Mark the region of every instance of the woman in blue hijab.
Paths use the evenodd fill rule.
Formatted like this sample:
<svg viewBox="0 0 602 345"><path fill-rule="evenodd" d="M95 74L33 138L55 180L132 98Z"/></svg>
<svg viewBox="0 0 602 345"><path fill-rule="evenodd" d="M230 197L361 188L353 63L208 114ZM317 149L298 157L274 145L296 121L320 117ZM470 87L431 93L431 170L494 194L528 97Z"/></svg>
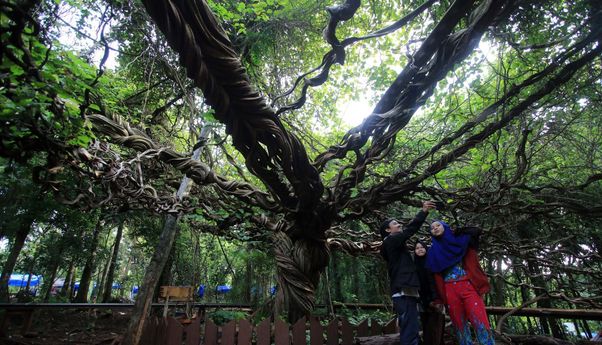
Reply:
<svg viewBox="0 0 602 345"><path fill-rule="evenodd" d="M486 345L491 345L495 344L494 336L488 321L484 303L481 296L490 290L487 277L480 266L476 249L481 229L476 227L467 227L453 231L447 223L439 220L431 224L432 245L427 254L426 267L434 273L436 285L439 296L446 305L460 345L473 345L468 320L472 324L479 344Z"/></svg>

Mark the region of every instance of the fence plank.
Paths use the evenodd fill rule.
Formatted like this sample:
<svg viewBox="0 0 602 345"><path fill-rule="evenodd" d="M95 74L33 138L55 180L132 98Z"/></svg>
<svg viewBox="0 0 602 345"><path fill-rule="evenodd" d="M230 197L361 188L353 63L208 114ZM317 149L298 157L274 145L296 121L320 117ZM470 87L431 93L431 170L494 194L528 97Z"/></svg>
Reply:
<svg viewBox="0 0 602 345"><path fill-rule="evenodd" d="M352 344L354 339L353 332L353 328L351 324L346 319L342 319L341 322L341 332L342 344Z"/></svg>
<svg viewBox="0 0 602 345"><path fill-rule="evenodd" d="M191 323L187 325L185 329L186 333L186 345L200 345L200 317L195 317L197 318L193 318Z"/></svg>
<svg viewBox="0 0 602 345"><path fill-rule="evenodd" d="M238 338L237 345L251 345L252 337L252 325L248 320L242 319L244 320L240 320L239 325Z"/></svg>
<svg viewBox="0 0 602 345"><path fill-rule="evenodd" d="M167 318L162 317L158 319L158 323L157 334L155 340L155 344L167 344L168 340L168 323Z"/></svg>
<svg viewBox="0 0 602 345"><path fill-rule="evenodd" d="M398 319L394 318L388 322L383 328L383 334L390 334L397 333L397 320Z"/></svg>
<svg viewBox="0 0 602 345"><path fill-rule="evenodd" d="M214 322L211 319L207 318L205 328L204 341L204 345L217 345L217 337L218 329Z"/></svg>
<svg viewBox="0 0 602 345"><path fill-rule="evenodd" d="M141 337L141 343L150 345L154 344L154 340L156 337L156 333L158 329L157 317L152 317L149 317L146 323L143 331L143 335Z"/></svg>
<svg viewBox="0 0 602 345"><path fill-rule="evenodd" d="M269 345L271 344L270 333L270 322L269 318L264 320L257 326L256 330L257 338L257 345Z"/></svg>
<svg viewBox="0 0 602 345"><path fill-rule="evenodd" d="M369 331L368 320L363 320L357 327L357 337L364 337L369 336Z"/></svg>
<svg viewBox="0 0 602 345"><path fill-rule="evenodd" d="M165 319L166 321L166 345L182 345L182 340L184 329L178 320L172 317L169 317Z"/></svg>
<svg viewBox="0 0 602 345"><path fill-rule="evenodd" d="M226 324L222 326L222 330L221 343L223 345L235 345L236 328L236 324L235 320L232 320Z"/></svg>
<svg viewBox="0 0 602 345"><path fill-rule="evenodd" d="M313 345L323 345L324 343L323 332L323 328L319 320L311 316L310 321L310 344Z"/></svg>
<svg viewBox="0 0 602 345"><path fill-rule="evenodd" d="M338 345L339 341L338 336L338 320L339 319L335 318L328 324L327 329L327 345Z"/></svg>
<svg viewBox="0 0 602 345"><path fill-rule="evenodd" d="M285 322L278 318L275 321L275 345L290 345L289 334L289 325Z"/></svg>
<svg viewBox="0 0 602 345"><path fill-rule="evenodd" d="M370 326L371 331L370 334L374 336L377 336L382 334L382 327L379 322L373 319L370 320L371 328Z"/></svg>
<svg viewBox="0 0 602 345"><path fill-rule="evenodd" d="M307 321L305 317L303 317L295 323L292 327L292 344L295 345L306 345L306 321Z"/></svg>

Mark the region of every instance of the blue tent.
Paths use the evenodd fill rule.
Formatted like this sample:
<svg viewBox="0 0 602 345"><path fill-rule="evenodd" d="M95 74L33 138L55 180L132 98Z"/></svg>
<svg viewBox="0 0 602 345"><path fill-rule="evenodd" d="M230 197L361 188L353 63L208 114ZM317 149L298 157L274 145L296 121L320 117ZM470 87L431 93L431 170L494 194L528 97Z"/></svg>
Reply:
<svg viewBox="0 0 602 345"><path fill-rule="evenodd" d="M219 293L223 293L223 294L227 293L231 291L232 287L227 285L220 285L216 287L216 292Z"/></svg>
<svg viewBox="0 0 602 345"><path fill-rule="evenodd" d="M23 274L11 274L8 285L14 287L18 287L22 288L27 286L27 282L29 277L29 275ZM41 275L38 276L34 275L31 278L30 287L37 287L41 283L42 277Z"/></svg>

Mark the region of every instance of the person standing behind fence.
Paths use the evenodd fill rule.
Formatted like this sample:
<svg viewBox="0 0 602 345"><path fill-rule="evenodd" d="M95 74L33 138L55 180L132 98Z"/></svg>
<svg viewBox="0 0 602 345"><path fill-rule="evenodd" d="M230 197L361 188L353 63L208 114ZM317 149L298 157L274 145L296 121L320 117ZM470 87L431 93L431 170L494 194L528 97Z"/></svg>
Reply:
<svg viewBox="0 0 602 345"><path fill-rule="evenodd" d="M419 282L413 260L406 244L407 240L417 232L426 219L429 210L435 208L435 204L430 201L423 201L421 210L409 224L402 229L400 224L397 220L390 218L386 220L380 225L379 230L382 239L381 254L387 263L392 298L394 307L398 317L398 322L400 329L400 345L418 345L418 313L417 309Z"/></svg>
<svg viewBox="0 0 602 345"><path fill-rule="evenodd" d="M483 230L477 227L465 227L452 231L449 225L442 221L436 221L431 224L432 245L427 254L427 260L426 267L435 273L435 279L438 295L447 305L451 321L456 333L460 345L473 345L468 320L472 324L479 344L486 345L491 345L495 344L494 336L488 320L482 296L490 290L488 279L480 266L477 253L478 245L478 238Z"/></svg>
<svg viewBox="0 0 602 345"><path fill-rule="evenodd" d="M432 273L426 266L427 245L421 241L417 241L414 248L414 261L420 284L419 295L420 293L420 317L423 333L423 344L428 345L444 345L443 337L445 322L445 316L443 313L443 306L441 301L437 295L434 277Z"/></svg>

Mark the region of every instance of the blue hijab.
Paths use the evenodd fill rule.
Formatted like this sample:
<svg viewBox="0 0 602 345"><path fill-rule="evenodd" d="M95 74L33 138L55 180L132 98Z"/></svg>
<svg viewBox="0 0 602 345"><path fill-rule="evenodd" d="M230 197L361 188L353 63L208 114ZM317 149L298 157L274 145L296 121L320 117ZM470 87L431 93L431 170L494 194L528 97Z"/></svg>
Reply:
<svg viewBox="0 0 602 345"><path fill-rule="evenodd" d="M444 226L444 233L438 237L432 237L432 245L428 251L426 267L433 272L440 272L453 265L461 261L466 253L471 237L467 234L463 234L457 235L453 233L450 226L445 222L438 220L438 222Z"/></svg>

